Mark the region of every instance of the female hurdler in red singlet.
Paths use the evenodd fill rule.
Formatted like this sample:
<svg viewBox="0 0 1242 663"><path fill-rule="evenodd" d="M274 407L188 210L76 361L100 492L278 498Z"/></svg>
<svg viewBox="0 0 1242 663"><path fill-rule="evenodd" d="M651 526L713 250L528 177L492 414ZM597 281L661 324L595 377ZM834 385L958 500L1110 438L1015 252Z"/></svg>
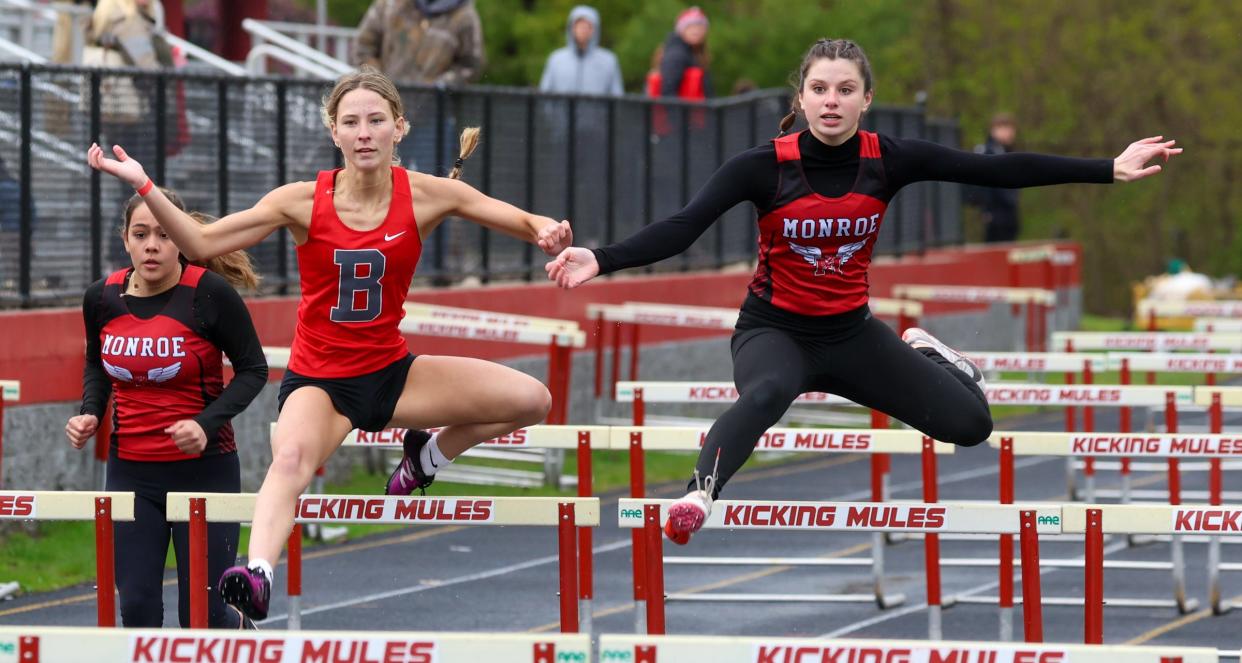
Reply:
<svg viewBox="0 0 1242 663"><path fill-rule="evenodd" d="M472 150L478 131L466 130L458 166L448 179L393 166L394 149L408 131L400 96L391 81L374 70L365 69L341 78L323 102L324 120L346 164L342 169L320 172L316 181L285 184L266 195L253 207L203 227L170 203L151 183L142 166L114 145L115 161L94 144L87 153L90 165L135 187L165 231L190 260L201 260L254 245L282 227L290 231L297 246L302 293L289 365L279 391L280 412L272 441L273 459L257 498L249 546L248 567L231 567L220 577L219 590L226 601L257 621L267 616L274 563L291 531L296 498L352 428L374 431L390 426L407 428L405 455L386 486L389 494L409 494L431 483L436 470L476 444L543 420L550 407L550 393L539 380L504 366L472 358L411 355L399 330L403 306L425 238L448 216L457 216L537 245L554 256L573 242L568 223L529 213L485 195L459 180L461 160ZM443 427L434 437L419 429Z"/></svg>

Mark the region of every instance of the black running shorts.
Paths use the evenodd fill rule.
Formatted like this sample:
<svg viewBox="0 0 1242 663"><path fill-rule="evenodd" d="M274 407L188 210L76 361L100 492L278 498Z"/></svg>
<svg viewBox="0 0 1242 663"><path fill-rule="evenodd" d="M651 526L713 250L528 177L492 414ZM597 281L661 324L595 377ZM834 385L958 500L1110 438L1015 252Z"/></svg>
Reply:
<svg viewBox="0 0 1242 663"><path fill-rule="evenodd" d="M416 355L409 355L385 367L371 373L349 378L316 378L304 376L287 370L282 380L278 396L278 410L282 409L286 399L298 388L312 386L323 389L331 400L335 409L350 420L351 424L357 429L372 432L383 430L390 422L404 387L410 366Z"/></svg>

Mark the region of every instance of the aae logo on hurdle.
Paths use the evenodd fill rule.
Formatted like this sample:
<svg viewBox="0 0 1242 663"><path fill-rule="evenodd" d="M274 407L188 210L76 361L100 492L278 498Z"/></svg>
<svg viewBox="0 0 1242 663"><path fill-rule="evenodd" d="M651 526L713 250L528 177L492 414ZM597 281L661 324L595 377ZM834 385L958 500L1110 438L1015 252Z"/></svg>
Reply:
<svg viewBox="0 0 1242 663"><path fill-rule="evenodd" d="M359 497L332 497L306 496L299 499L294 516L300 522L397 523L420 522L465 522L475 524L492 522L495 514L495 502L490 499L449 498Z"/></svg>

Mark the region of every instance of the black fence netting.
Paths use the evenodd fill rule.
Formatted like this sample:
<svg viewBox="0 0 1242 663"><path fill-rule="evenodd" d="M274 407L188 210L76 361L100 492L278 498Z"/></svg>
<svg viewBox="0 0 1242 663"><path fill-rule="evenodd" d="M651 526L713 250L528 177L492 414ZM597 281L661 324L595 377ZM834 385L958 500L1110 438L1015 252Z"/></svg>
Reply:
<svg viewBox="0 0 1242 663"><path fill-rule="evenodd" d="M0 304L10 307L73 304L90 282L127 263L119 232L121 209L133 190L88 168L84 155L90 143L119 144L142 162L156 182L178 191L190 209L217 216L247 208L281 183L313 179L318 171L341 165L319 111L328 83L298 79L218 77L193 74L0 65L0 204L10 210L0 228ZM678 210L728 156L773 137L789 100L786 92L775 89L693 105L632 96L612 98L545 95L531 89L480 87L453 89L410 87L401 89L412 130L398 149L403 165L426 172L447 173L457 155L459 131L468 126L481 126L484 140L466 166L465 180L486 193L531 211L572 221L577 244L590 247L609 243ZM448 220L431 236L416 274L418 285L542 278L543 259L535 248L461 220ZM962 241L960 189L955 184L925 183L906 188L891 204L876 253L907 253ZM653 271L701 269L754 260L754 210L741 206L729 211L685 254L652 267ZM954 122L928 120L918 108L873 108L864 121L867 129L958 146L958 129ZM268 294L294 291L298 283L295 248L289 234L281 230L251 249Z"/></svg>

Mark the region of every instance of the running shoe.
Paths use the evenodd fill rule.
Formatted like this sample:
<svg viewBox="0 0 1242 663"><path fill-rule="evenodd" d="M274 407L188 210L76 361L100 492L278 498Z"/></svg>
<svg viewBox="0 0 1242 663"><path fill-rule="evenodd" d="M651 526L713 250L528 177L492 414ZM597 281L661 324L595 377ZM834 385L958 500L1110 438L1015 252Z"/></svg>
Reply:
<svg viewBox="0 0 1242 663"><path fill-rule="evenodd" d="M718 449L712 474L702 480L696 467L694 473L695 481L697 488L671 504L668 511L668 518L664 526L664 533L669 540L678 545L684 545L688 543L691 536L701 528L711 513L717 480L720 454Z"/></svg>
<svg viewBox="0 0 1242 663"><path fill-rule="evenodd" d="M234 566L224 571L218 583L219 591L224 602L233 607L250 619L260 621L267 617L270 597L270 583L262 571L241 566Z"/></svg>
<svg viewBox="0 0 1242 663"><path fill-rule="evenodd" d="M921 348L930 348L946 359L955 367L963 372L983 390L987 387L983 373L969 357L951 348L923 329L916 327L910 327L902 335L902 340L916 349Z"/></svg>
<svg viewBox="0 0 1242 663"><path fill-rule="evenodd" d="M426 475L422 470L420 456L422 450L430 440L431 436L427 431L412 429L407 431L403 439L403 457L388 479L385 489L385 495L411 496L416 489L425 496L425 488L433 483L435 475Z"/></svg>

